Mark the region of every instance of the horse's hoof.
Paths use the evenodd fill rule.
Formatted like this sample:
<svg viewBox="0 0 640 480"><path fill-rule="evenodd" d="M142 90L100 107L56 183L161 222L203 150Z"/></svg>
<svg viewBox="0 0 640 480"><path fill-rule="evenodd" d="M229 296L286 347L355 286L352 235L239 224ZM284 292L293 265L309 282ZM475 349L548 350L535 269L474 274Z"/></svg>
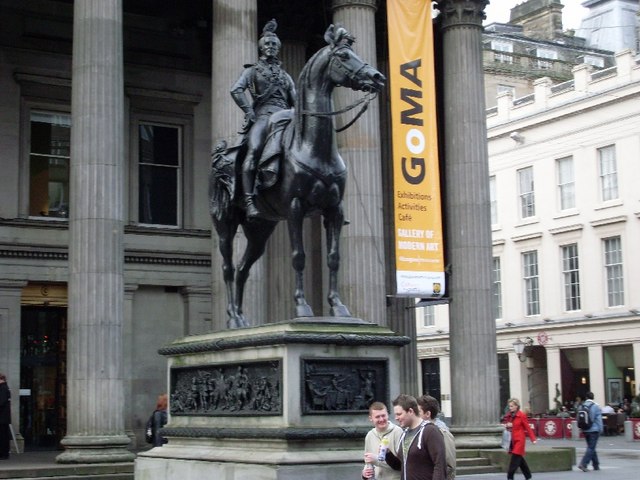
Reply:
<svg viewBox="0 0 640 480"><path fill-rule="evenodd" d="M347 307L343 305L338 305L331 307L330 312L332 316L337 317L350 317L352 316L349 311Z"/></svg>
<svg viewBox="0 0 640 480"><path fill-rule="evenodd" d="M314 316L313 312L311 308L308 304L303 304L305 305L297 305L296 308L296 317L312 317Z"/></svg>

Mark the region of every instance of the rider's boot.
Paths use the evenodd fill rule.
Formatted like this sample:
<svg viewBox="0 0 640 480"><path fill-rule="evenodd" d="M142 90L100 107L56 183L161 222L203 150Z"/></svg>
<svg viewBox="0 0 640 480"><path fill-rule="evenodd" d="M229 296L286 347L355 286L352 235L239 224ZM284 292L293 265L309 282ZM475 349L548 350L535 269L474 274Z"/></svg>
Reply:
<svg viewBox="0 0 640 480"><path fill-rule="evenodd" d="M247 218L251 220L257 218L259 215L259 211L255 205L254 198L253 194L245 194L245 213Z"/></svg>
<svg viewBox="0 0 640 480"><path fill-rule="evenodd" d="M254 195L253 191L255 179L255 169L251 168L246 168L246 164L242 172L242 187L244 191L244 197L245 213L248 220L251 220L258 217L260 213L254 202Z"/></svg>

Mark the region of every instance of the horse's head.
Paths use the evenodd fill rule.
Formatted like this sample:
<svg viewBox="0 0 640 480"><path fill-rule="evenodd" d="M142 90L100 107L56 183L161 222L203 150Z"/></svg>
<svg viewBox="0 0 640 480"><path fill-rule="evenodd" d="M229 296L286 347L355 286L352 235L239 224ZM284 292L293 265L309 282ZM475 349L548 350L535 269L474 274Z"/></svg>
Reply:
<svg viewBox="0 0 640 480"><path fill-rule="evenodd" d="M330 57L329 66L329 74L334 84L336 85L348 87L354 90L360 90L372 92L378 92L384 87L386 79L384 75L374 68L362 61L352 48L355 38L349 34L347 30L340 26L330 25L324 36L325 40L329 45L329 53Z"/></svg>

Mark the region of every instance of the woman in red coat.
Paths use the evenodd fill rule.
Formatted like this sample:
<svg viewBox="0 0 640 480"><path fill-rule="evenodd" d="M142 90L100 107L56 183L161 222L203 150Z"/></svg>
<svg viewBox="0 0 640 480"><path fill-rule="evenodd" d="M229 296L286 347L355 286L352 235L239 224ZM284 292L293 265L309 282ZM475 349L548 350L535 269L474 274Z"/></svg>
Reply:
<svg viewBox="0 0 640 480"><path fill-rule="evenodd" d="M507 474L507 480L513 480L515 472L519 467L527 480L532 478L531 472L524 457L525 453L526 435L528 435L534 445L537 440L531 428L526 414L520 410L520 403L518 399L513 398L508 401L509 412L504 417L502 421L506 428L511 431L511 443L509 453L511 454L511 458Z"/></svg>

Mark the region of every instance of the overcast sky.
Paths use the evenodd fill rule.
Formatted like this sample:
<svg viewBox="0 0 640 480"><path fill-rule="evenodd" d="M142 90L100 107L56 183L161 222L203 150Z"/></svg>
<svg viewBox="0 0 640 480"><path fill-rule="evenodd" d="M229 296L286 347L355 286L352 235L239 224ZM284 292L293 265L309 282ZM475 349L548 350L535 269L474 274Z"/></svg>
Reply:
<svg viewBox="0 0 640 480"><path fill-rule="evenodd" d="M485 11L488 17L485 21L485 25L492 22L507 23L510 17L510 9L519 4L523 3L525 0L490 0L490 3L486 6ZM564 5L563 11L563 30L579 28L582 19L589 10L582 7L583 0L561 0Z"/></svg>

